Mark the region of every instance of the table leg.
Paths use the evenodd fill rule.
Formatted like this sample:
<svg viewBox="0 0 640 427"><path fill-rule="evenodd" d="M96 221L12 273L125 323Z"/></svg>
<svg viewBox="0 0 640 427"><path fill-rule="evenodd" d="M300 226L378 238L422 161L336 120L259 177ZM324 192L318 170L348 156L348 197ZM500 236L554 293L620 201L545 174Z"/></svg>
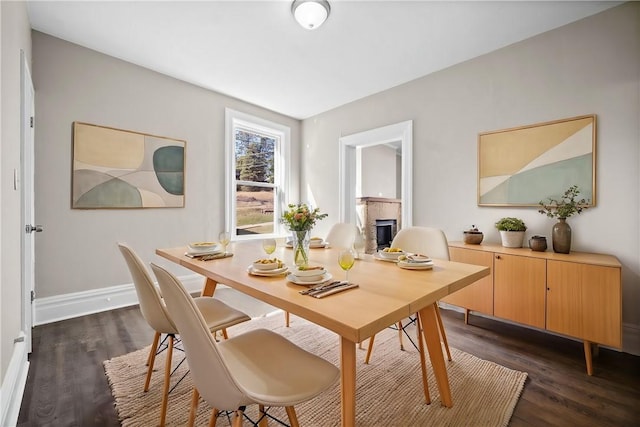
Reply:
<svg viewBox="0 0 640 427"><path fill-rule="evenodd" d="M209 278L207 278L204 285L203 289L201 293L201 296L213 296L214 293L216 288L217 282Z"/></svg>
<svg viewBox="0 0 640 427"><path fill-rule="evenodd" d="M356 350L356 344L343 337L341 339L341 418L343 427L350 427L355 426L355 416L356 364L355 360Z"/></svg>
<svg viewBox="0 0 640 427"><path fill-rule="evenodd" d="M434 305L431 304L419 311L422 328L424 338L426 342L430 359L440 394L440 396L443 406L451 408L453 405L448 377L441 344L436 314Z"/></svg>

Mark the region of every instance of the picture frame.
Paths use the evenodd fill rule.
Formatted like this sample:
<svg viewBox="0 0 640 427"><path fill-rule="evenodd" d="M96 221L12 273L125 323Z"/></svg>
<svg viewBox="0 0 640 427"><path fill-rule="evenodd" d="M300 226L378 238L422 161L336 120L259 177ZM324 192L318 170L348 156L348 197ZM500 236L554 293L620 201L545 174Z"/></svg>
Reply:
<svg viewBox="0 0 640 427"><path fill-rule="evenodd" d="M577 185L582 196L590 202L587 206L596 206L596 115L594 114L481 133L478 136L478 206L539 206L540 202L550 197L559 198L571 185Z"/></svg>
<svg viewBox="0 0 640 427"><path fill-rule="evenodd" d="M152 208L174 208L185 207L185 187L184 182L186 141L182 140L80 122L73 122L72 198L72 209L129 209Z"/></svg>

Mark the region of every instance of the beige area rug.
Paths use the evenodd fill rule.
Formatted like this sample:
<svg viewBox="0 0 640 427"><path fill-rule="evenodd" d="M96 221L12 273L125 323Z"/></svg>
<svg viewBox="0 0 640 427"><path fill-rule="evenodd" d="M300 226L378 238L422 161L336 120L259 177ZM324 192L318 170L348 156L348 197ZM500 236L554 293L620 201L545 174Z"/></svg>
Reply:
<svg viewBox="0 0 640 427"><path fill-rule="evenodd" d="M377 335L371 362L368 366L363 363L366 350L357 350L357 374L356 409L358 426L504 426L508 424L527 377L526 373L512 370L491 362L483 360L451 347L453 361L448 362L448 371L454 404L453 408L442 407L432 370L429 364L429 383L432 402L429 406L424 401L418 353L405 338L405 351L400 351L396 332L388 328ZM122 426L158 426L165 354L158 355L149 393L142 392L146 371L147 348L103 362L110 383ZM337 335L292 315L291 328L285 328L283 314L253 320L229 329L230 337L245 330L262 327L278 332L297 344L339 366L339 340ZM340 426L340 391L338 382L334 387L312 401L296 406L300 424L307 427ZM189 375L170 394L166 425L181 426L187 424L193 379ZM196 425L206 426L212 410L205 402L200 403ZM285 411L280 408L272 408L269 413L288 422ZM175 382L188 368L185 362L172 378ZM255 421L256 404L246 410ZM229 426L227 418L220 418L217 426ZM174 359L180 360L183 353L174 351ZM270 425L278 424L271 420Z"/></svg>

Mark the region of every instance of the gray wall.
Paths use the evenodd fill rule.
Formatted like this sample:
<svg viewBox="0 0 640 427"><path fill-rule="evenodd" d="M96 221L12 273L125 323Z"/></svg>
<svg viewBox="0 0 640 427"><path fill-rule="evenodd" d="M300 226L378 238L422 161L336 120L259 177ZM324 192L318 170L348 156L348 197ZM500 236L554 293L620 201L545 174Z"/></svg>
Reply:
<svg viewBox="0 0 640 427"><path fill-rule="evenodd" d="M34 79L38 119L36 129L36 220L46 228L38 237L36 248L36 291L39 298L132 283L115 243L123 240L138 250L143 260L165 262L154 255L154 248L182 245L190 241L215 239L224 226L224 108L228 107L291 127L293 168L292 172L293 194L297 195L300 122L249 104L174 79L41 33L33 31ZM75 210L70 208L72 145L72 124L74 120L186 140L186 206L182 208L125 210ZM168 262L167 267L175 270L176 266Z"/></svg>
<svg viewBox="0 0 640 427"><path fill-rule="evenodd" d="M623 265L623 320L625 324L625 349L640 354L640 215L640 3L632 2L397 87L327 112L303 121L303 180L301 187L313 194L318 204L334 218L338 218L338 175L315 174L317 165L338 163L338 139L342 136L407 120L413 120L413 184L413 225L428 225L442 228L450 240L462 240L462 231L472 224L479 226L488 241L499 242L499 234L492 224L505 215L522 217L529 227L527 235L540 234L549 236L554 221L540 214L533 208L490 208L477 206L477 133L588 114L597 114L597 206L569 219L573 232L573 250L608 253L618 257Z"/></svg>
<svg viewBox="0 0 640 427"><path fill-rule="evenodd" d="M362 194L356 194L356 197L379 197L395 199L400 197L398 190L397 180L401 179L397 169L400 165L397 159L396 149L385 145L377 145L361 149L361 184Z"/></svg>
<svg viewBox="0 0 640 427"><path fill-rule="evenodd" d="M20 172L20 138L21 134L20 123L21 95L20 96L21 68L20 50L24 51L28 61L31 62L31 36L25 2L8 2L2 1L0 5L1 23L0 27L1 49L1 77L0 94L1 102L0 113L1 117L0 134L0 198L1 202L0 225L0 339L0 383L4 380L7 367L13 351L13 339L17 337L21 329L21 268L20 257L21 237L21 194L19 190L14 190L13 177L14 169Z"/></svg>

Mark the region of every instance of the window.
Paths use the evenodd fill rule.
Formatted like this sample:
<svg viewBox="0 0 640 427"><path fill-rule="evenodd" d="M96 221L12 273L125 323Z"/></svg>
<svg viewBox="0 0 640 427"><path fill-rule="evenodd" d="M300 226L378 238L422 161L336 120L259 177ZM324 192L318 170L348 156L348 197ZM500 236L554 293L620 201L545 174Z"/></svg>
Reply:
<svg viewBox="0 0 640 427"><path fill-rule="evenodd" d="M238 240L281 235L281 226L279 220L287 199L288 177L286 172L289 168L289 147L290 131L288 127L233 110L226 109L226 208L225 228L231 232L233 239Z"/></svg>

